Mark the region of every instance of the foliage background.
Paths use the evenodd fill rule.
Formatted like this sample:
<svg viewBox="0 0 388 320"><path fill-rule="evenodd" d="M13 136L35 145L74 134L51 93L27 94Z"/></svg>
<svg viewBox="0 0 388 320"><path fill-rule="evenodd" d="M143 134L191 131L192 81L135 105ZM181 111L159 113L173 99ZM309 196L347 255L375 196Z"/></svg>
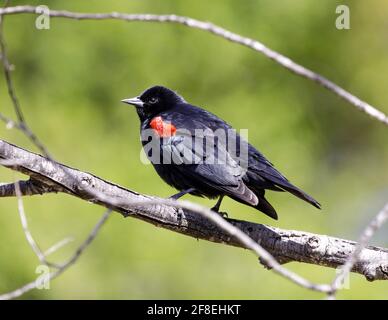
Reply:
<svg viewBox="0 0 388 320"><path fill-rule="evenodd" d="M249 139L293 182L316 197L323 205L322 213L290 195L272 193L269 197L279 212L280 219L277 223L252 209L229 200L222 207L234 217L281 227L356 239L363 227L383 205L387 198L388 130L322 88L287 71L258 53L203 32L175 25L136 22L51 20L51 30L34 29L35 16L18 15L5 18L5 32L11 62L15 64L14 78L17 92L28 122L57 160L141 192L166 197L175 192L159 180L152 167L141 164L138 120L135 111L120 103L121 99L136 95L149 86L159 84L178 90L188 101L204 107L225 119L237 128L249 128ZM166 231L145 223L114 214L95 241L76 265L51 284L51 290L33 290L24 298L94 298L145 299L196 298L293 299L322 298L321 294L305 290L262 268L250 252L197 240ZM340 31L335 28L337 1L291 0L153 1L147 0L93 1L59 0L44 3L51 8L88 12L173 13L210 21L236 32L256 39L325 76L388 113L388 59L387 22L388 2L383 0L340 2L350 5L352 29ZM25 198L25 205L32 231L43 249L71 234L76 240L51 258L64 260L86 235L102 213L103 209L68 196L55 194ZM25 240L17 213L16 198L0 200L0 291L5 292L34 279L38 262ZM365 298L387 299L388 283L369 283L361 276L351 275L350 290L342 290L338 297L345 299ZM335 276L334 269L291 263L288 267L314 281L327 283ZM36 151L22 134L0 125L1 138ZM4 81L0 79L1 112L13 116ZM372 240L375 245L388 246L386 227ZM13 181L14 174L0 167L1 182ZM11 1L11 5L22 4L43 4L38 1ZM213 201L187 197L191 200L211 206Z"/></svg>

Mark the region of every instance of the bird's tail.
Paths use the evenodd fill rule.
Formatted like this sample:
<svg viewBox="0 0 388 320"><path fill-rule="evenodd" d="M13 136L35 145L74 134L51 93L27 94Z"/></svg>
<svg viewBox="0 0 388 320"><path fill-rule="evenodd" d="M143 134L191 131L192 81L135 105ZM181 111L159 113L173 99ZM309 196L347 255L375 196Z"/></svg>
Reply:
<svg viewBox="0 0 388 320"><path fill-rule="evenodd" d="M315 207L319 209L321 209L321 204L316 200L312 197L300 189L288 182L286 183L282 183L279 187L289 192L295 196L309 203Z"/></svg>
<svg viewBox="0 0 388 320"><path fill-rule="evenodd" d="M264 196L264 192L263 191L263 195L258 195L259 203L255 206L254 207L260 211L264 213L268 216L276 220L278 220L278 216L276 211L273 207Z"/></svg>
<svg viewBox="0 0 388 320"><path fill-rule="evenodd" d="M279 218L276 211L273 207L264 196L265 192L263 189L259 190L255 189L255 193L259 201L258 204L253 206L255 208L264 213L268 216L276 220ZM322 209L320 203L310 196L295 186L290 183L283 183L282 186L278 185L282 190L276 190L279 191L287 191L299 198L311 204L317 208Z"/></svg>
<svg viewBox="0 0 388 320"><path fill-rule="evenodd" d="M254 193L257 198L258 202L254 203L249 203L240 198L235 196L236 195L230 195L231 198L241 203L243 203L257 209L258 210L262 212L268 216L276 220L278 219L278 216L275 209L272 206L267 200L264 196L265 191L262 189L260 190L252 189L251 193Z"/></svg>
<svg viewBox="0 0 388 320"><path fill-rule="evenodd" d="M275 172L278 175L272 174L270 174L266 172L260 172L261 176L270 181L277 187L285 191L289 192L295 196L309 203L319 209L321 209L321 204L312 197L291 183L283 176L279 173L273 168Z"/></svg>

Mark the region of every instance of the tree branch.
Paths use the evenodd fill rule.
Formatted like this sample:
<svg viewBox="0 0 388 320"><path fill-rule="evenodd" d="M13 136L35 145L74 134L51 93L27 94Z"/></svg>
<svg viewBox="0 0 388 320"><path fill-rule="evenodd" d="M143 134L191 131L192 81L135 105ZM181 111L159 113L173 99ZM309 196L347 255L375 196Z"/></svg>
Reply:
<svg viewBox="0 0 388 320"><path fill-rule="evenodd" d="M241 242L226 231L200 215L190 210L181 210L171 205L164 204L166 200L140 194L104 180L91 174L74 169L64 165L0 140L0 157L2 165L30 176L34 185L42 185L41 188L29 188L25 195L40 194L48 188L49 192L53 191L66 193L84 200L93 202L119 212L125 217L130 216L179 233L196 238L229 245L246 248ZM301 231L285 230L269 226L238 220L226 219L234 226L241 230L267 250L282 263L294 261L336 268L344 264L356 248L356 242L327 236L309 233ZM388 249L370 246L362 250L351 271L364 275L368 280L388 280ZM16 194L9 190L13 184L0 186L0 196L13 196ZM153 201L153 205L142 205L141 202ZM88 188L94 189L93 193L89 192Z"/></svg>
<svg viewBox="0 0 388 320"><path fill-rule="evenodd" d="M72 12L64 10L53 10L49 9L48 16L55 18L63 18L79 20L106 20L110 19L121 20L129 22L137 21L148 22L171 23L183 25L187 27L203 30L230 41L250 48L264 55L290 71L300 76L308 79L327 89L354 106L359 110L367 114L373 118L388 126L388 117L386 114L337 85L333 82L319 74L310 70L295 62L289 58L271 49L258 41L232 32L215 24L187 17L175 15L137 14L128 14L115 12L107 13L86 13ZM0 16L7 15L31 13L29 14L41 14L37 10L38 7L25 5L26 6L19 6L0 8Z"/></svg>

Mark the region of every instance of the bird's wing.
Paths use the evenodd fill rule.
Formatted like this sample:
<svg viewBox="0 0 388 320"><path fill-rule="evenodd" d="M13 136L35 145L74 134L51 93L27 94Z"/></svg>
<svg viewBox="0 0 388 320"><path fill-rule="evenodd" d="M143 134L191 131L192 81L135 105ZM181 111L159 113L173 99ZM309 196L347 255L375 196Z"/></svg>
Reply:
<svg viewBox="0 0 388 320"><path fill-rule="evenodd" d="M261 153L241 137L236 134L235 141L231 141L231 145L235 145L240 150L244 147L248 147L248 155L247 157L248 163L241 164L241 160L245 161L243 156L234 157L234 153L229 151L229 153L239 164L248 169L243 179L250 189L257 193L260 189L269 189L279 191L287 191L319 208L320 204L310 196L295 186L275 168L272 163L265 158ZM184 103L180 105L171 113L165 116L187 128L197 128L204 129L209 128L212 130L222 129L231 131L232 127L221 119L207 111Z"/></svg>
<svg viewBox="0 0 388 320"><path fill-rule="evenodd" d="M254 193L246 186L242 179L246 172L229 154L225 145L217 141L212 132L198 131L194 133L187 130L178 130L175 135L164 140L161 146L165 156L171 157L171 162L179 165L175 168L181 169L181 173L188 176L192 179L196 179L210 187L221 192L238 198L250 204L255 205L258 203L258 199Z"/></svg>

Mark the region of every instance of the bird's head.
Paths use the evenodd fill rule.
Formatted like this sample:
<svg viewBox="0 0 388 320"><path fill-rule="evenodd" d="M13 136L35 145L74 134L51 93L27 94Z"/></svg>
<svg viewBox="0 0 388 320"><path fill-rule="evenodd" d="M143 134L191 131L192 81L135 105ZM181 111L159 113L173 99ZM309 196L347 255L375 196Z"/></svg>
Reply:
<svg viewBox="0 0 388 320"><path fill-rule="evenodd" d="M143 92L140 96L133 98L121 100L123 102L135 106L141 121L151 118L160 112L167 110L175 106L177 103L184 102L184 99L175 92L169 89L162 86L153 86Z"/></svg>

